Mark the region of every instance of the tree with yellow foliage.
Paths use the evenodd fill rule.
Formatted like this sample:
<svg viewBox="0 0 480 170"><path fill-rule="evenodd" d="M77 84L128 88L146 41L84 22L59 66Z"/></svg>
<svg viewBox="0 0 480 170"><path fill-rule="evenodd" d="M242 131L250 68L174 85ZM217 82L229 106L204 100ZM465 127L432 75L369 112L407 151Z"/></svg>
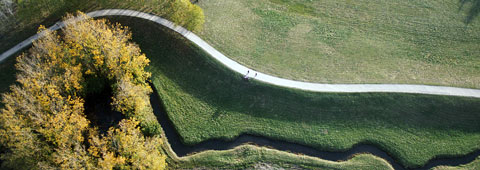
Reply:
<svg viewBox="0 0 480 170"><path fill-rule="evenodd" d="M90 152L99 157L98 164L104 167L110 167L116 164L122 169L154 169L158 170L165 169L166 164L165 161L165 156L160 153L159 148L162 141L158 138L147 138L146 140L138 127L139 122L133 119L124 119L119 124L119 128L112 128L108 131L108 135L103 138L103 140L98 138L96 134L91 135L90 142L92 145L89 149Z"/></svg>
<svg viewBox="0 0 480 170"><path fill-rule="evenodd" d="M200 7L196 5L191 3L190 0L171 0L169 4L171 5L166 9L170 12L168 12L166 17L175 23L181 25L189 30L194 31L199 31L202 29L205 19L203 11Z"/></svg>
<svg viewBox="0 0 480 170"><path fill-rule="evenodd" d="M33 43L28 55L24 54L17 58L16 66L18 70L17 79L18 85L13 85L10 92L3 95L3 101L5 105L0 114L0 143L8 149L1 157L3 161L2 168L27 169L160 169L166 168L165 157L160 151L161 141L157 132L150 129L159 129L159 125L154 116L149 101L149 95L152 91L146 82L151 74L143 70L150 62L134 43L129 42L131 35L125 28L118 24L112 25L105 20L94 20L80 12L77 17L70 15L65 18L66 25L61 36L42 27L38 30L43 31L43 37ZM114 100L112 104L116 110L121 112L127 117L115 127L111 127L107 135L100 135L97 130L86 117L84 111L85 95L102 86L110 86L114 91ZM139 127L150 131L143 130L154 135L149 137L144 136Z"/></svg>

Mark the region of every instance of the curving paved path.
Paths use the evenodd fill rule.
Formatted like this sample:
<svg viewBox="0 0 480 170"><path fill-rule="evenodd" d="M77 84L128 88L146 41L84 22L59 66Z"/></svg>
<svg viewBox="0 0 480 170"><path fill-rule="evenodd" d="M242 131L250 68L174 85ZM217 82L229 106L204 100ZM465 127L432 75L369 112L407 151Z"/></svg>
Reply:
<svg viewBox="0 0 480 170"><path fill-rule="evenodd" d="M439 95L458 96L480 98L480 89L471 89L441 86L419 85L397 84L328 84L312 83L290 80L277 77L255 71L244 66L230 59L193 33L180 26L160 17L150 14L137 11L120 9L106 9L86 13L91 17L114 16L126 16L146 19L162 25L171 29L177 32L198 46L214 58L227 67L243 75L250 69L250 75L258 74L255 79L268 83L280 86L318 92L330 92L353 93L378 92L409 93L424 94ZM33 36L27 39L0 55L0 62L4 60L15 53L28 46L41 35L41 33ZM58 22L49 28L51 30L58 30L64 26L63 22Z"/></svg>

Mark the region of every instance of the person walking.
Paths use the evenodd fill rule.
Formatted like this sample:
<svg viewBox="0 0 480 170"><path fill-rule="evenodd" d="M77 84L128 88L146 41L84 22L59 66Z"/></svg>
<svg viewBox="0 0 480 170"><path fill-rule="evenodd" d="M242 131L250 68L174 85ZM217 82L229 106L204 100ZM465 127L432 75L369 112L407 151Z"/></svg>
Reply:
<svg viewBox="0 0 480 170"><path fill-rule="evenodd" d="M248 81L249 77L248 78L249 71L248 69L247 73L243 78L243 79Z"/></svg>

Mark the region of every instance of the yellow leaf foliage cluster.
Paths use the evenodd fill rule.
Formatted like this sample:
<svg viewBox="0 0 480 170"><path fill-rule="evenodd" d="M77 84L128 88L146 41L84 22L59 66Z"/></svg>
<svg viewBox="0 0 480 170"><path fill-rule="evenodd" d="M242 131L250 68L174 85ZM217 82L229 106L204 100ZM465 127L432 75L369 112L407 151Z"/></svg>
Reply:
<svg viewBox="0 0 480 170"><path fill-rule="evenodd" d="M167 19L168 18L175 23L181 25L189 30L194 31L200 31L204 25L205 19L203 11L200 7L196 5L191 3L190 0L170 0L169 6L170 5L167 15Z"/></svg>
<svg viewBox="0 0 480 170"><path fill-rule="evenodd" d="M108 140L101 139L97 137L99 135L91 135L90 142L92 145L89 149L91 153L93 153L100 158L99 164L109 168L117 162L121 170L122 169L154 169L158 170L165 169L166 164L164 163L165 157L160 153L159 148L162 141L158 138L151 138L145 139L142 133L138 127L139 122L134 119L125 119L120 122L119 128L111 128L108 132L107 137L103 137ZM104 148L110 148L116 152L112 152Z"/></svg>
<svg viewBox="0 0 480 170"><path fill-rule="evenodd" d="M20 169L162 169L166 167L165 156L160 153L161 142L159 136L145 137L139 127L139 123L148 125L147 115L153 115L149 100L149 95L152 91L146 82L151 75L144 70L149 61L136 45L129 42L131 35L125 28L118 24L113 26L104 20L93 20L81 12L75 17L69 14L65 19L66 26L63 30L63 37L40 26L43 37L34 42L29 54L18 57L16 66L19 72L17 76L18 84L11 87L11 92L4 94L2 98L5 107L1 110L0 119L0 142L8 150L0 157L3 161L2 167ZM91 125L84 113L84 106L85 82L88 77L103 77L109 80L114 91L114 103L115 109L125 114L127 118L121 121L118 126L110 128L107 135L100 135L97 129Z"/></svg>

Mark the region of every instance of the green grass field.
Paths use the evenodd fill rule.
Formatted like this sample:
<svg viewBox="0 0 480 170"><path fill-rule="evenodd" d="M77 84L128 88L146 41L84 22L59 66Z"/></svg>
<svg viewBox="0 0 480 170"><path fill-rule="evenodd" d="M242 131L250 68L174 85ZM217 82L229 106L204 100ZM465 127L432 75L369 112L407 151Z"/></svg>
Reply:
<svg viewBox="0 0 480 170"><path fill-rule="evenodd" d="M256 165L260 163L265 163L274 167L287 168L296 167L294 168L327 169L378 169L392 169L388 163L384 160L368 154L357 155L348 161L338 162L327 161L316 158L305 156L292 154L261 147L251 146L252 145L239 147L230 150L217 152L211 151L179 158L169 148L168 143L165 139L164 152L169 156L167 161L171 167L169 169L202 167L207 168L217 168L236 169L255 168ZM0 94L8 91L10 86L15 82L15 58L21 53L17 53L6 60L0 63L0 77L3 81L0 81ZM125 23L134 22L131 20L124 20ZM3 103L0 103L0 110L3 106Z"/></svg>
<svg viewBox="0 0 480 170"><path fill-rule="evenodd" d="M212 138L231 139L242 133L247 133L304 144L324 150L338 151L345 150L358 143L367 143L375 145L392 154L404 164L411 167L422 165L431 158L444 155L462 155L480 148L479 142L480 99L456 97L404 94L365 93L359 94L314 93L276 87L257 82L247 83L241 80L241 75L233 73L221 66L200 50L184 40L164 31L153 23L133 22L120 22L131 27L134 39L152 61L150 69L153 75L152 80L166 106L169 116L186 143L192 144Z"/></svg>
<svg viewBox="0 0 480 170"><path fill-rule="evenodd" d="M251 168L260 161L267 161L272 165L286 168L294 166L296 167L311 168L334 169L373 169L371 168L389 169L388 163L383 160L370 155L359 155L348 161L339 163L303 156L299 156L269 149L252 146L245 146L226 151L218 152L208 152L181 158L176 157L165 143L165 149L169 156L167 160L172 167L170 168L190 168L195 167L226 168L230 169L235 168ZM110 4L106 1L99 2L91 1L70 1L66 2L66 6L58 6L63 4L55 3L55 1L41 1L42 4L32 5L23 8L18 17L19 22L15 29L8 33L0 36L0 51L4 51L21 41L36 33L37 27L41 24L49 26L60 19L66 12L75 12L76 10L89 11L104 8L126 8L155 13L161 13L147 3L142 5L134 4L135 1ZM0 77L3 81L0 81L0 93L8 92L9 86L15 82L15 56L19 56L19 53L0 63ZM4 106L0 103L0 108ZM154 1L146 1L151 3ZM31 2L36 3L36 1Z"/></svg>
<svg viewBox="0 0 480 170"><path fill-rule="evenodd" d="M204 10L206 18L204 29L200 36L220 51L235 60L254 69L281 77L305 81L328 83L398 83L443 85L476 88L480 88L480 19L475 17L480 8L479 1L439 0L422 1L408 0L326 0L322 1L302 0L246 0L242 1L220 0L202 0L198 3Z"/></svg>
<svg viewBox="0 0 480 170"><path fill-rule="evenodd" d="M480 148L478 142L480 138L478 121L480 117L477 113L480 109L478 99L454 97L396 94L354 94L312 93L275 87L257 82L246 83L241 80L241 76L226 69L211 59L204 53L183 39L152 23L122 18L116 20L131 27L134 39L152 61L150 70L153 74L153 81L166 105L172 120L187 143L195 143L210 138L222 138L229 139L241 133L255 134L305 144L325 150L344 150L359 142L377 145L398 158L405 164L412 166L421 165L427 160L438 155L461 155ZM179 166L237 167L250 166L255 162L255 154L244 156L236 155L233 150L223 152L209 152L201 156L193 156L190 162L182 162ZM10 77L0 85L2 89L13 82L13 57L0 64L2 70L2 77ZM310 166L296 161L287 162L283 156L273 156L268 159L277 164ZM368 156L362 156L363 161L372 165L379 165L378 159ZM226 162L236 160L225 165L216 161Z"/></svg>
<svg viewBox="0 0 480 170"><path fill-rule="evenodd" d="M164 0L144 0L140 1L136 0L70 0L66 1L62 0L19 0L14 2L17 4L15 19L15 25L11 26L7 31L0 30L0 51L5 51L36 33L39 26L44 25L50 26L61 19L68 13L74 13L78 11L87 12L102 9L130 9L154 14L166 18L170 18L171 13L171 9L162 4L166 1ZM181 12L183 10L179 9L177 14L183 16L178 18L187 18L193 15L190 13L186 14ZM184 24L182 20L175 23Z"/></svg>
<svg viewBox="0 0 480 170"><path fill-rule="evenodd" d="M122 18L115 20L131 26L134 39L152 61L149 71L153 73L153 82L167 107L169 115L185 141L192 144L211 138L231 139L242 133L254 134L304 144L324 150L338 151L347 149L359 142L375 145L392 154L404 164L412 167L421 165L433 157L445 155L462 155L480 148L479 119L480 99L422 95L370 93L363 94L314 93L276 87L258 82L243 83L241 76L226 69L190 43L151 23ZM397 29L398 35L374 35L367 30L368 24L360 23L354 28L346 26L349 17L343 21L332 18L324 28L326 37L333 36L327 41L338 41L336 30L346 37L328 49L350 52L349 57L345 54L338 58L333 57L320 59L312 58L300 59L289 52L297 50L303 57L310 53L319 53L316 43L301 50L302 45L314 43L301 38L318 38L307 33L304 37L293 34L299 48L291 49L286 46L275 46L283 41L282 36L290 35L289 23L292 18L309 23L320 16L318 9L308 7L297 1L285 8L286 1L257 1L247 4L237 2L219 1L215 3L205 0L201 1L207 15L207 26L201 36L221 51L240 62L258 68L267 66L266 72L301 80L325 82L354 82L384 83L393 82L450 85L478 88L480 79L478 50L478 21L474 20L463 30L471 33L470 40L460 35L443 34L435 40L425 36L402 35ZM271 160L274 164L301 165L306 167L353 168L345 165L360 167L368 163L364 169L370 169L371 165L387 167L380 159L367 155L361 155L347 162L330 164L325 162L305 163L303 159L281 152L256 148L242 147L251 154L243 155L238 151L209 152L193 156L178 165L187 167L200 166L240 168L253 165L258 159ZM234 14L236 20L229 20L229 15L224 15L223 21L232 23L220 24L215 26L236 28L236 34L226 36L210 32L213 20L218 22L223 19L209 19L209 8L226 4L236 4L238 8L223 8L227 14ZM272 23L260 22L273 31L245 32L252 27L237 24L257 21L258 16L248 19L248 14L275 15ZM0 90L5 90L14 80L13 57L0 64L1 74ZM427 49L435 53L456 54L455 50L461 49L467 51L465 56L458 58L433 57L429 59L418 57L418 52ZM390 46L399 51L415 46L407 42L420 40L418 49L405 50L406 56L387 55L383 46ZM397 78L386 79L385 75L391 76L390 67L398 68ZM275 37L264 41L249 37L257 33L263 34L260 38ZM35 28L20 34L27 38ZM9 42L13 44L24 39L20 36ZM342 33L337 27L342 27L353 32ZM476 167L478 160L462 168ZM398 44L388 36L397 37L402 43ZM2 38L0 49L8 49ZM322 61L313 68L308 67L316 61ZM420 35L429 33L427 27L422 33L419 26ZM357 46L346 46L343 42L349 42ZM284 30L282 35L276 33L285 26ZM451 26L439 29L454 29L459 28ZM378 58L371 53L386 55ZM255 50L248 51L245 44ZM358 47L359 51L353 51L351 47ZM362 6L373 8L376 4ZM354 8L356 1L349 1ZM312 76L307 74L317 75L318 81ZM443 11L450 14L458 11ZM439 43L431 46L430 41ZM446 1L445 6L454 2ZM267 53L277 53L268 57ZM275 60L284 64L274 64ZM448 41L453 38L459 42ZM296 26L304 26L291 22ZM258 9L272 9L267 11ZM301 32L306 29L297 29ZM250 53L259 55L246 55Z"/></svg>
<svg viewBox="0 0 480 170"><path fill-rule="evenodd" d="M281 168L316 169L343 169L347 170L351 169L380 170L394 169L384 160L368 154L357 155L347 161L337 162L327 161L316 158L288 153L266 148L249 145L243 145L230 150L222 151L207 151L182 158L178 162L178 166L184 168L189 168L212 167L228 169L253 169L261 163L266 163L274 167Z"/></svg>
<svg viewBox="0 0 480 170"><path fill-rule="evenodd" d="M436 170L471 170L480 169L480 157L476 157L478 158L474 161L465 165L458 166L454 167L448 166L439 166L431 169Z"/></svg>
<svg viewBox="0 0 480 170"><path fill-rule="evenodd" d="M253 146L249 145L245 146L241 146L234 149L223 151L209 151L180 158L175 155L168 145L168 141L166 139L163 146L165 153L169 156L167 161L171 167L169 169L202 168L215 168L236 169L255 168L256 165L263 163L280 168L288 168L327 169L363 169L367 170L376 169L392 169L390 165L384 160L369 154L361 154L353 157L347 161L339 162L326 161L321 159L307 156L293 154L274 150L262 147ZM0 63L0 76L2 80L0 83L0 94L9 91L9 86L13 84L15 80L15 69L14 65L16 62L14 57L20 54L15 54L15 55ZM122 23L130 23L134 20L126 19L121 19ZM0 103L0 109L4 106ZM161 31L157 26L157 31ZM155 27L155 25L146 25Z"/></svg>

